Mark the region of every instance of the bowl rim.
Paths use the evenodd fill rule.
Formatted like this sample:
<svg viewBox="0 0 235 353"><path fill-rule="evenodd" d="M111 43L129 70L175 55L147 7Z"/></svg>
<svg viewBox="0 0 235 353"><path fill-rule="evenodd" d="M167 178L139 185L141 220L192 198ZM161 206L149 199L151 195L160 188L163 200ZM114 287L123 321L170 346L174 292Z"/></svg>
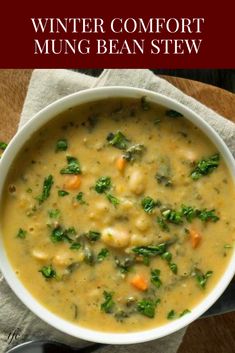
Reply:
<svg viewBox="0 0 235 353"><path fill-rule="evenodd" d="M18 153L24 145L36 131L59 114L69 108L82 104L115 97L130 98L139 98L146 96L149 101L177 111L183 114L186 119L190 121L200 129L209 139L219 151L229 170L232 178L235 184L235 162L231 153L226 145L215 130L199 115L183 104L172 98L150 90L126 86L107 86L88 89L73 93L57 100L45 107L32 117L16 134L10 142L0 161L1 178L0 179L0 212L2 207L2 195L5 182L9 169ZM5 248L2 234L0 228L0 268L8 284L19 299L36 315L44 321L60 331L72 336L89 341L94 342L110 344L129 344L140 343L164 337L177 331L183 328L200 317L203 313L209 309L222 294L230 282L235 273L235 252L234 250L224 273L210 292L193 308L189 314L178 319L160 326L142 331L117 333L113 332L103 332L81 326L68 321L58 316L45 307L31 294L17 277L12 267Z"/></svg>

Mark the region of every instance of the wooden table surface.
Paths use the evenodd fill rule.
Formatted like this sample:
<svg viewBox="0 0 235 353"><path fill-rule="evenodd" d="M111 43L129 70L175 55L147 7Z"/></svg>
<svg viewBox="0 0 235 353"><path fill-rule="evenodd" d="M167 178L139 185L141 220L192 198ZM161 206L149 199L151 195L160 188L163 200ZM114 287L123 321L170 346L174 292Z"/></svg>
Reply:
<svg viewBox="0 0 235 353"><path fill-rule="evenodd" d="M235 312L199 320L190 325L184 338L183 342L179 348L178 353L235 353ZM8 142L15 133L26 93L32 70L0 70L0 141ZM229 92L216 87L205 84L199 82L176 77L162 76L171 83L187 94L188 94L225 117L235 122L235 95Z"/></svg>

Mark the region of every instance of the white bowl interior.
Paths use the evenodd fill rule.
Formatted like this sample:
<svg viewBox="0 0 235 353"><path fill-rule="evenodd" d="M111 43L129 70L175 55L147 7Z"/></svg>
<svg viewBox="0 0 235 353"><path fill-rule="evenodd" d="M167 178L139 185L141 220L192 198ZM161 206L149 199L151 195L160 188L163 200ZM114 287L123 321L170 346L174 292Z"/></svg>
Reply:
<svg viewBox="0 0 235 353"><path fill-rule="evenodd" d="M159 327L139 332L125 333L110 333L93 330L76 325L65 320L52 313L37 301L23 285L17 277L8 259L4 246L3 237L0 235L0 268L9 285L22 302L33 312L40 318L61 331L75 337L90 341L113 344L129 344L143 342L163 337L176 331L186 326L203 314L221 295L228 285L235 273L235 251L223 275L211 292L194 308L191 313L177 320L168 323ZM177 111L181 113L189 120L203 131L215 145L225 161L235 182L235 162L230 152L225 144L217 134L202 118L186 107L174 100L159 94L146 90L128 87L105 87L82 91L63 98L53 103L34 116L16 135L11 141L0 162L1 177L0 182L0 196L2 196L5 181L7 177L9 169L15 158L18 152L33 133L54 117L63 111L74 106L91 101L114 97L122 97L139 98L145 95L148 100ZM0 211L3 206L1 198L0 203Z"/></svg>

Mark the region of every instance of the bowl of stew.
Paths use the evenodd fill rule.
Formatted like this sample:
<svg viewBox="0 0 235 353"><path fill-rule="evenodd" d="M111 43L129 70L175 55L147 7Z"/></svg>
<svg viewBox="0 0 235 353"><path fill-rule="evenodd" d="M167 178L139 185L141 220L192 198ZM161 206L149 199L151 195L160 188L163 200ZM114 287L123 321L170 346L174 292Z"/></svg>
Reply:
<svg viewBox="0 0 235 353"><path fill-rule="evenodd" d="M234 239L235 164L232 155L220 137L202 118L180 103L162 95L146 90L127 87L104 87L76 93L54 102L34 116L13 138L1 159L0 202L0 268L9 285L22 302L41 319L67 334L90 341L114 344L127 344L148 341L162 337L181 329L202 315L221 295L233 277L235 268Z"/></svg>

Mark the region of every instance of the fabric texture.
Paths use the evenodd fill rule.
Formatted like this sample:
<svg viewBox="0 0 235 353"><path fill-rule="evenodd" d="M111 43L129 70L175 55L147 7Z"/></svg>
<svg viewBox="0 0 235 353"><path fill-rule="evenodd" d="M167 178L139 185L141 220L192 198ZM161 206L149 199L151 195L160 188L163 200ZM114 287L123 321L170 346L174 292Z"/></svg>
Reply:
<svg viewBox="0 0 235 353"><path fill-rule="evenodd" d="M144 88L166 95L180 102L191 109L203 118L218 132L232 152L235 156L235 124L225 119L210 109L206 107L194 99L186 95L163 79L156 76L150 71L141 69L137 70L125 69L104 70L100 77L96 78L73 71L59 69L51 70L44 70L40 69L33 72L28 91L23 108L19 125L19 129L36 113L40 110L56 100L69 94L90 88L105 86L128 86ZM69 344L75 347L82 347L88 345L89 343L62 333L46 324L27 309L13 293L0 272L0 353L2 353L14 346L26 341L42 339L53 340ZM185 328L175 333L164 338L141 344L126 346L107 346L100 350L101 353L143 353L176 353L184 335Z"/></svg>

